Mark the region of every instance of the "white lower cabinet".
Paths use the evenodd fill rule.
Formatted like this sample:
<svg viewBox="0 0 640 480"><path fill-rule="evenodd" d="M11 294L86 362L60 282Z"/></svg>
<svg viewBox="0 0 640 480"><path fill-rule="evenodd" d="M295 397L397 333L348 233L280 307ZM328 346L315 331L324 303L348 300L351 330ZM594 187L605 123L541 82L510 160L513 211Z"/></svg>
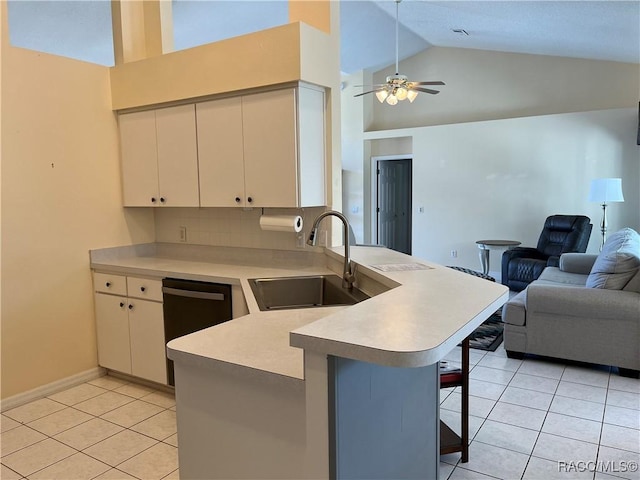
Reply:
<svg viewBox="0 0 640 480"><path fill-rule="evenodd" d="M136 376L160 383L167 384L166 363L166 352L164 336L163 313L162 303L142 300L130 300L130 305L134 306L129 312L129 326L131 353L131 373Z"/></svg>
<svg viewBox="0 0 640 480"><path fill-rule="evenodd" d="M107 294L96 293L95 300L98 353L98 361L100 366L126 373L131 373L131 355L128 310L128 299Z"/></svg>
<svg viewBox="0 0 640 480"><path fill-rule="evenodd" d="M95 273L94 277L98 354L99 365L103 367L159 383L167 384L163 310L161 292L161 281L141 278ZM112 286L126 283L127 287L127 295L114 295Z"/></svg>

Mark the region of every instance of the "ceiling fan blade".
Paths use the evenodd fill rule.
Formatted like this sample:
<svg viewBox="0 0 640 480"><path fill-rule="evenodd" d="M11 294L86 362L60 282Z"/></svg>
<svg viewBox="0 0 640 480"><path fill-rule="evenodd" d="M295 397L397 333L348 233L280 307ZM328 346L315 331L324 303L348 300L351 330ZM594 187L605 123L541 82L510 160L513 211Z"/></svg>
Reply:
<svg viewBox="0 0 640 480"><path fill-rule="evenodd" d="M445 85L445 83L441 81L429 81L425 82L409 82L413 85Z"/></svg>
<svg viewBox="0 0 640 480"><path fill-rule="evenodd" d="M373 93L381 90L383 89L374 89L376 90L372 90L358 94L354 95L354 97L357 97L362 96L366 94Z"/></svg>
<svg viewBox="0 0 640 480"><path fill-rule="evenodd" d="M359 85L355 85L352 87L382 87L388 85L385 83L383 84L375 84Z"/></svg>
<svg viewBox="0 0 640 480"><path fill-rule="evenodd" d="M433 94L437 94L440 93L439 91L435 90L418 87L412 87L411 90L413 90L421 92Z"/></svg>

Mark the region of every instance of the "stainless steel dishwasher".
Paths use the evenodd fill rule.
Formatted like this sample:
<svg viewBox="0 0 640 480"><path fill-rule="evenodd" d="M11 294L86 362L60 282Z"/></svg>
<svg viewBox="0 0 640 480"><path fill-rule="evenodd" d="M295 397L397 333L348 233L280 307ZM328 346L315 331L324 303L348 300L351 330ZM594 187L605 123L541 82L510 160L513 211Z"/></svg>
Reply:
<svg viewBox="0 0 640 480"><path fill-rule="evenodd" d="M162 283L165 341L168 342L174 339L227 321L232 319L232 308L231 289L230 285L188 280L165 278ZM167 358L167 376L169 385L175 385L173 361Z"/></svg>

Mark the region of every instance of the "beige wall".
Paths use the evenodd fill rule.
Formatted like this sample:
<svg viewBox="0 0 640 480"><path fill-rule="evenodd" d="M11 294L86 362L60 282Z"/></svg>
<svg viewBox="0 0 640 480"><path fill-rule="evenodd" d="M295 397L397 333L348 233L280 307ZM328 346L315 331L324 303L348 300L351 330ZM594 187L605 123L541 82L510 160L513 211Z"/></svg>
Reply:
<svg viewBox="0 0 640 480"><path fill-rule="evenodd" d="M3 231L1 219L2 203L2 152L2 139L4 113L3 106L3 96L1 93L3 90L3 85L4 71L2 59L4 56L5 43L9 33L6 32L7 18L7 10L4 5L0 5L0 375L2 374L2 370L3 365L1 352L2 348L1 344L2 336L2 294L1 296L2 288L2 233ZM1 379L0 380L0 399L2 394Z"/></svg>
<svg viewBox="0 0 640 480"><path fill-rule="evenodd" d="M558 57L465 49L433 47L400 63L400 73L407 75L410 80L441 80L445 82L438 95L420 94L413 104L406 101L394 106L379 103L372 94L366 96L374 106L374 122L368 130L379 130L549 114L637 106L640 89L640 65L634 64ZM384 82L386 76L393 73L389 68L374 74L374 83Z"/></svg>
<svg viewBox="0 0 640 480"><path fill-rule="evenodd" d="M152 209L122 209L116 117L112 111L110 72L108 68L52 55L10 47L3 28L1 57L2 79L1 101L2 105L2 231L1 276L3 280L1 340L2 398L7 398L87 370L97 366L93 301L88 250L155 240L155 216ZM330 20L333 33L330 37L305 25L300 26L307 50L322 45L331 73L319 69L317 64L301 58L302 69L323 77L318 83L331 86L329 146L333 183L327 187L334 204L340 204L340 125L338 56L339 46L339 9L331 3ZM262 242L281 245L271 232L256 231L252 214L238 211L233 213L240 229L232 231L228 245L243 234L242 218L251 217L252 246L261 246ZM210 225L200 217L208 212L186 208L184 215L201 219L201 244L222 216L214 215ZM168 212L158 213L161 235L172 236L173 230L165 227L176 219ZM165 100L180 98L180 85L175 85ZM157 72L138 78L143 89ZM6 3L1 1L2 20L6 23ZM297 248L290 241L287 248Z"/></svg>
<svg viewBox="0 0 640 480"><path fill-rule="evenodd" d="M149 210L130 210L122 214L116 121L110 109L109 70L104 67L9 46L5 31L2 41L2 221L2 323L1 327L2 399L55 381L97 366L92 290L88 249L154 240L153 213Z"/></svg>

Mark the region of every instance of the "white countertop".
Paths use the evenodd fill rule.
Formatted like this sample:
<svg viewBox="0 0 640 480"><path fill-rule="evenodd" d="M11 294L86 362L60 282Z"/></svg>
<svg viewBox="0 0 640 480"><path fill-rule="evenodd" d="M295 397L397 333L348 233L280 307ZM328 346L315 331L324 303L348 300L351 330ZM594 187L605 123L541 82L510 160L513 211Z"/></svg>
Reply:
<svg viewBox="0 0 640 480"><path fill-rule="evenodd" d="M306 275L320 274L330 272L325 268L314 266L302 267L294 266L255 266L241 265L216 261L187 260L152 256L124 256L118 258L92 261L91 268L97 271L104 271L132 276L145 276L161 278L176 278L223 283L234 285L240 284L242 279L269 277ZM249 290L249 296L253 297Z"/></svg>
<svg viewBox="0 0 640 480"><path fill-rule="evenodd" d="M419 263L431 268L422 270L392 271L378 272L397 282L400 286L299 328L291 332L291 345L328 354L394 367L415 367L433 364L442 358L508 300L508 289L503 285L386 249L356 248L352 249L352 259L361 266L361 270L376 272L377 266ZM336 247L329 255L339 252Z"/></svg>
<svg viewBox="0 0 640 480"><path fill-rule="evenodd" d="M182 278L241 285L247 303L249 315L173 340L168 345L169 358L212 368L225 368L258 376L263 375L299 380L303 379L303 353L301 348L368 362L397 367L416 367L436 363L504 303L509 297L505 286L386 249L356 246L351 249L352 259L359 264L359 274L396 287L353 306L316 308L262 312L258 308L247 278L290 276L329 273L329 269L316 261L314 265L283 265L283 261L261 262L260 266L225 263L219 259L205 261L132 254L92 257L91 267L95 270L129 275ZM403 271L382 271L373 266L421 264L427 269ZM341 266L343 248L326 249L327 264Z"/></svg>

